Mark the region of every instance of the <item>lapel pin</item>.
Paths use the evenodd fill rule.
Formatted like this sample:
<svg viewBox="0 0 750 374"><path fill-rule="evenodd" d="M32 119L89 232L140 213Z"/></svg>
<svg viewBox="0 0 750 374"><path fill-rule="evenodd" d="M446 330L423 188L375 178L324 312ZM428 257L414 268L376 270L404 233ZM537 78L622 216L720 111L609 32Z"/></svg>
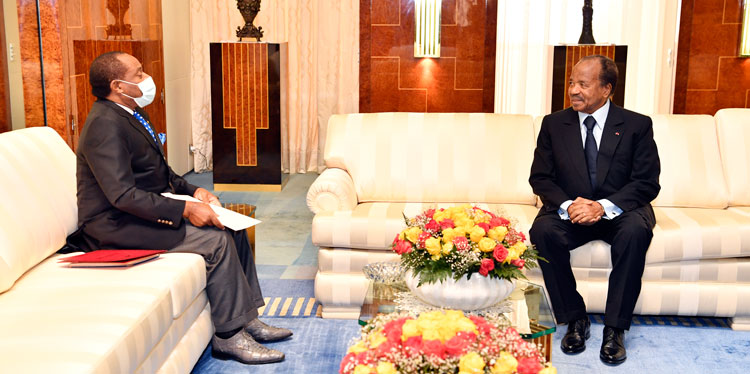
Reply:
<svg viewBox="0 0 750 374"><path fill-rule="evenodd" d="M618 136L621 134L618 132L616 132L615 135Z"/></svg>

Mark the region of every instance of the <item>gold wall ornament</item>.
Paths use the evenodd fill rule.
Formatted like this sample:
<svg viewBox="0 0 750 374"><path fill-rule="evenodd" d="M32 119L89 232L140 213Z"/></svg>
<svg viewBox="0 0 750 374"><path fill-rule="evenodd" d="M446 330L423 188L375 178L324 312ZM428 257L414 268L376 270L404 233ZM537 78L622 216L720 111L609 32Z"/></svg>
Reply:
<svg viewBox="0 0 750 374"><path fill-rule="evenodd" d="M242 27L238 27L236 34L238 38L248 37L249 38L255 38L259 42L263 36L262 27L257 27L252 23L260 10L260 6L261 0L237 0L237 7L245 21L245 25Z"/></svg>
<svg viewBox="0 0 750 374"><path fill-rule="evenodd" d="M124 19L125 13L129 10L130 0L107 0L106 8L115 17L115 24L108 25L105 30L107 38L114 37L125 37L132 38L132 32L131 25L124 23Z"/></svg>

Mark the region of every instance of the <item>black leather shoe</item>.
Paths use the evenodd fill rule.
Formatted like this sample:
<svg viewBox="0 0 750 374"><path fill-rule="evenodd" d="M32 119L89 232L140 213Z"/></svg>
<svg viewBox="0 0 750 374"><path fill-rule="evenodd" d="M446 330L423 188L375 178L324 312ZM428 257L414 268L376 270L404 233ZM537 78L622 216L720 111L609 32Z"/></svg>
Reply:
<svg viewBox="0 0 750 374"><path fill-rule="evenodd" d="M581 319L569 322L567 331L561 342L561 348L564 353L569 354L576 354L586 350L585 342L590 336L590 322L588 318Z"/></svg>
<svg viewBox="0 0 750 374"><path fill-rule="evenodd" d="M291 336L292 332L290 330L283 328L279 328L267 325L257 318L247 324L244 329L247 332L251 334L254 339L260 342L271 342L285 339Z"/></svg>
<svg viewBox="0 0 750 374"><path fill-rule="evenodd" d="M241 331L226 340L214 335L212 339L212 351L215 356L221 358L232 359L247 364L261 364L277 362L284 360L285 356L282 352L272 349L263 346L254 340L250 334L244 330L239 330Z"/></svg>
<svg viewBox="0 0 750 374"><path fill-rule="evenodd" d="M618 365L622 363L626 360L626 350L624 344L624 330L607 326L605 326L603 332L603 338L600 353L600 358L603 363L610 365Z"/></svg>

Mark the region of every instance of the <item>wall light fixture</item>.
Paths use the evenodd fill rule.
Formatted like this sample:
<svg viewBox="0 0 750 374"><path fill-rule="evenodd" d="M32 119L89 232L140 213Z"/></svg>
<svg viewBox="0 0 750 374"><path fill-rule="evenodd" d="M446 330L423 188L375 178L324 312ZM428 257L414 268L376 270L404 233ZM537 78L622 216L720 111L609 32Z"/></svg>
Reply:
<svg viewBox="0 0 750 374"><path fill-rule="evenodd" d="M742 57L750 57L750 0L744 0L743 9L743 19L741 32L739 54Z"/></svg>
<svg viewBox="0 0 750 374"><path fill-rule="evenodd" d="M440 32L441 10L441 0L415 0L415 32L414 57L422 58L423 57L440 57Z"/></svg>

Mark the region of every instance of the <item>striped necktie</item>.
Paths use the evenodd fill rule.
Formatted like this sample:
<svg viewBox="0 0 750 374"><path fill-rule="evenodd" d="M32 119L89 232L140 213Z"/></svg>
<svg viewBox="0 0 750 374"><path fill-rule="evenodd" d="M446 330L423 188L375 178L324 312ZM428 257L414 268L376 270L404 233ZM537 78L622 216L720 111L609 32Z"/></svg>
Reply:
<svg viewBox="0 0 750 374"><path fill-rule="evenodd" d="M158 143L156 136L153 130L146 119L141 116L138 112L134 111L133 115L145 128L152 137L154 141Z"/></svg>

